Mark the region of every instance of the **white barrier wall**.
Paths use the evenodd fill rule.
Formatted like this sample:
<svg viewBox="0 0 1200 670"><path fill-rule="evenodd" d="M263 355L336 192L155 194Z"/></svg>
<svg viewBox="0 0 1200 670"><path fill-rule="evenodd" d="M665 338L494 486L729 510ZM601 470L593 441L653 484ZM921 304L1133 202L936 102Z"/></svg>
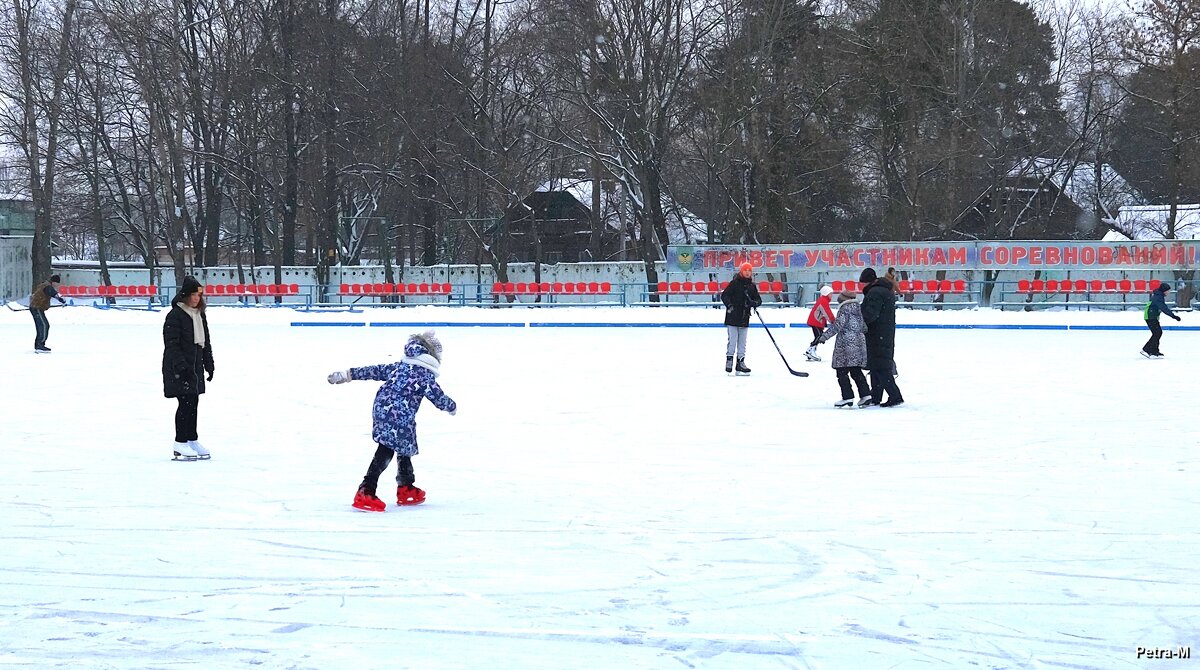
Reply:
<svg viewBox="0 0 1200 670"><path fill-rule="evenodd" d="M552 299L555 304L593 304L600 300L636 305L648 299L644 265L639 262L614 262L606 263L564 263L542 266L539 277L533 263L515 263L508 266L509 282L609 282L622 293L605 297L557 295ZM414 283L450 283L455 287L453 296L403 296L403 304L507 304L506 298L495 300L490 293L496 277L490 266L454 265L394 268L393 282ZM283 268L281 284L298 284L301 295L283 298L284 303L368 304L381 301L373 296L358 298L334 295L342 284L385 283L385 269L381 266L332 267L330 285L317 288L314 267L291 266ZM783 271L762 269L755 273L759 280L784 281L789 286L785 295L764 296L765 301L811 304L821 285L836 281L853 281L859 279L855 269L796 270ZM160 299L169 299L176 289L172 267L151 268L123 266L109 268L112 284L158 285ZM274 268L213 267L192 269L192 274L204 284L276 284ZM1179 289L1170 272L1144 270L1095 270L1042 271L1039 278L1064 280L1153 279L1172 282ZM934 279L967 280L970 295L947 297L947 307L959 299L987 305L981 298L983 272L972 270L946 271L939 277L934 269L902 273L904 279L928 281ZM94 263L65 263L55 267L67 285L100 285L100 272ZM1018 280L1035 278L1032 269L1003 270L994 285L990 303L1022 299L1012 295ZM729 281L733 272L665 272L664 264L659 263L659 281ZM1088 298L1093 304L1111 302L1115 308L1138 302L1141 296L1095 295ZM275 297L228 298L209 294L209 301L214 304L241 302L275 304ZM668 303L712 304L714 298L703 295L693 296L671 295ZM30 284L28 257L15 265L25 269L25 275L12 280L18 288ZM909 299L919 303L933 301L933 295L919 295ZM533 296L519 296L517 302L534 302ZM28 294L27 287L11 295Z"/></svg>

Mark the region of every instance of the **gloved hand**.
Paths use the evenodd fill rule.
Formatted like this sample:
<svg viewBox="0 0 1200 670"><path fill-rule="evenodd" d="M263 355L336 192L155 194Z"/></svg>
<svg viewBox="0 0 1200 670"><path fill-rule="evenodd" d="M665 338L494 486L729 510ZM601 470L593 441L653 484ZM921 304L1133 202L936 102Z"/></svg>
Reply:
<svg viewBox="0 0 1200 670"><path fill-rule="evenodd" d="M330 374L327 379L329 384L339 384L348 382L352 380L350 370L344 371L336 371Z"/></svg>
<svg viewBox="0 0 1200 670"><path fill-rule="evenodd" d="M449 411L449 413L451 416L455 416L457 411L457 406L456 408Z"/></svg>
<svg viewBox="0 0 1200 670"><path fill-rule="evenodd" d="M62 297L58 296L56 296L58 300L62 306L66 306L67 302Z"/></svg>
<svg viewBox="0 0 1200 670"><path fill-rule="evenodd" d="M1177 322L1181 321L1181 318L1177 315L1173 315L1173 317Z"/></svg>
<svg viewBox="0 0 1200 670"><path fill-rule="evenodd" d="M211 382L213 379L214 370L209 370L208 373L207 377L207 381Z"/></svg>

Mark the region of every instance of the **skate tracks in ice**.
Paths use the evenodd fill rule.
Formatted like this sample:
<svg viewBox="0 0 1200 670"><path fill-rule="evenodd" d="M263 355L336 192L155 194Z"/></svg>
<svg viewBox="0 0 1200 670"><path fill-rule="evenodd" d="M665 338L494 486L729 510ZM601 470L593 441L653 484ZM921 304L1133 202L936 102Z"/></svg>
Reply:
<svg viewBox="0 0 1200 670"><path fill-rule="evenodd" d="M170 462L173 401L161 398L161 315L70 309L57 313L51 333L52 358L26 353L33 328L22 315L0 311L0 357L8 374L0 436L0 666L38 668L809 668L1146 668L1136 649L1190 647L1200 626L1200 580L1195 576L1198 428L1186 399L1200 369L1200 334L1167 330L1162 362L1138 357L1142 331L901 330L896 341L905 404L898 409L832 410L838 387L828 363L799 363L812 377L792 378L761 329L750 332L747 377L726 377L722 329L438 328L446 349L440 382L460 406L453 418L426 404L418 415L417 479L429 500L417 508L394 506L394 464L379 483L387 512L363 515L349 505L371 455L370 424L375 382L327 385L328 371L397 359L407 333L425 328L289 328L277 310L213 310L209 317L218 371L200 405L200 434L212 461ZM773 312L780 349L799 362L811 334ZM1154 668L1191 667L1179 659L1152 661Z"/></svg>

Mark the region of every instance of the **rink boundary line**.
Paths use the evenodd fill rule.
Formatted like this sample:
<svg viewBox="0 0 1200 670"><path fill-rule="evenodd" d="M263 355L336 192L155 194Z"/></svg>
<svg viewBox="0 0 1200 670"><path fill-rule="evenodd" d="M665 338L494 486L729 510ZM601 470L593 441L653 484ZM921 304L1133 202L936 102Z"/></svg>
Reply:
<svg viewBox="0 0 1200 670"><path fill-rule="evenodd" d="M726 328L722 323L650 322L538 322L534 321L496 322L409 321L403 322L348 322L292 321L290 327L366 327L389 328L395 327L422 328L444 327L517 328ZM904 324L897 324L897 329L929 330L1022 330L1045 331L1141 331L1147 328L1143 325L1077 325L1055 324ZM771 327L808 329L808 323L767 324ZM1200 326L1164 326L1164 330L1177 331L1200 331ZM762 324L751 324L751 328L763 328Z"/></svg>

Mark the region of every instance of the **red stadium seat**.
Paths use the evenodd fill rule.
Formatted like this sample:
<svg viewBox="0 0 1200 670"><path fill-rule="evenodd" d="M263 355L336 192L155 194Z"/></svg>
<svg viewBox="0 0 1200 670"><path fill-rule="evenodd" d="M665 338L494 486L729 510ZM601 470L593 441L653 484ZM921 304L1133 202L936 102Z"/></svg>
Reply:
<svg viewBox="0 0 1200 670"><path fill-rule="evenodd" d="M1159 280L1150 280L1148 284L1150 291L1154 291L1163 283Z"/></svg>
<svg viewBox="0 0 1200 670"><path fill-rule="evenodd" d="M516 287L515 283L511 282L506 282L504 285L504 293L508 295L513 295L516 291ZM411 284L409 286L409 293L415 293L414 289L415 285Z"/></svg>
<svg viewBox="0 0 1200 670"><path fill-rule="evenodd" d="M966 281L961 279L953 281L952 291L955 293L966 293Z"/></svg>
<svg viewBox="0 0 1200 670"><path fill-rule="evenodd" d="M692 293L694 289L694 284L690 281L686 281L682 283L681 288L682 292L687 293Z"/></svg>
<svg viewBox="0 0 1200 670"><path fill-rule="evenodd" d="M563 282L554 282L551 287L553 293L563 293ZM658 292L662 293L666 292L666 282L658 282Z"/></svg>
<svg viewBox="0 0 1200 670"><path fill-rule="evenodd" d="M1139 293L1143 293L1148 291L1147 284L1148 284L1147 280L1143 280L1139 279L1134 281L1134 291Z"/></svg>
<svg viewBox="0 0 1200 670"><path fill-rule="evenodd" d="M1058 280L1052 279L1046 281L1045 288L1045 293L1057 293L1059 288L1059 284Z"/></svg>
<svg viewBox="0 0 1200 670"><path fill-rule="evenodd" d="M590 282L587 287L588 293L595 294L599 292L599 282ZM700 283L696 285L697 290L703 290L700 287Z"/></svg>
<svg viewBox="0 0 1200 670"><path fill-rule="evenodd" d="M542 282L539 286L539 291L546 294L550 293L552 287L549 282ZM448 289L446 292L449 293Z"/></svg>
<svg viewBox="0 0 1200 670"><path fill-rule="evenodd" d="M1042 293L1044 290L1044 280L1036 279L1031 282L1031 292L1036 293Z"/></svg>
<svg viewBox="0 0 1200 670"><path fill-rule="evenodd" d="M503 294L504 290L503 285L499 282L494 282L492 289L492 293L498 295Z"/></svg>
<svg viewBox="0 0 1200 670"><path fill-rule="evenodd" d="M1129 293L1133 291L1133 282L1127 279L1123 279L1118 282L1119 291L1123 293Z"/></svg>
<svg viewBox="0 0 1200 670"><path fill-rule="evenodd" d="M601 282L600 287L601 292L607 294L612 292L612 286L611 282L604 281L606 282Z"/></svg>
<svg viewBox="0 0 1200 670"><path fill-rule="evenodd" d="M669 293L676 293L680 292L681 288L680 282L670 282L669 287ZM569 283L567 287L572 287Z"/></svg>
<svg viewBox="0 0 1200 670"><path fill-rule="evenodd" d="M830 285L834 293L840 293L843 289L843 282L839 280L835 281L832 281Z"/></svg>
<svg viewBox="0 0 1200 670"><path fill-rule="evenodd" d="M1103 282L1100 280L1091 280L1090 285L1090 291L1096 293L1101 292L1103 288Z"/></svg>
<svg viewBox="0 0 1200 670"><path fill-rule="evenodd" d="M1115 279L1110 279L1104 281L1104 292L1117 292L1117 283Z"/></svg>
<svg viewBox="0 0 1200 670"><path fill-rule="evenodd" d="M1085 280L1076 280L1074 288L1076 292L1082 293L1087 291L1088 286L1088 282Z"/></svg>
<svg viewBox="0 0 1200 670"><path fill-rule="evenodd" d="M339 293L343 295L350 293L350 285L346 283L342 283L340 286L340 290Z"/></svg>
<svg viewBox="0 0 1200 670"><path fill-rule="evenodd" d="M1017 293L1031 293L1031 284L1030 280L1021 279L1023 280L1018 280L1017 287Z"/></svg>
<svg viewBox="0 0 1200 670"><path fill-rule="evenodd" d="M663 281L659 281L657 284L657 293L664 294L668 292L668 286L667 282ZM560 292L562 284L556 284L556 292Z"/></svg>
<svg viewBox="0 0 1200 670"><path fill-rule="evenodd" d="M771 292L776 293L783 293L785 290L784 285L782 281L773 281L771 284Z"/></svg>

